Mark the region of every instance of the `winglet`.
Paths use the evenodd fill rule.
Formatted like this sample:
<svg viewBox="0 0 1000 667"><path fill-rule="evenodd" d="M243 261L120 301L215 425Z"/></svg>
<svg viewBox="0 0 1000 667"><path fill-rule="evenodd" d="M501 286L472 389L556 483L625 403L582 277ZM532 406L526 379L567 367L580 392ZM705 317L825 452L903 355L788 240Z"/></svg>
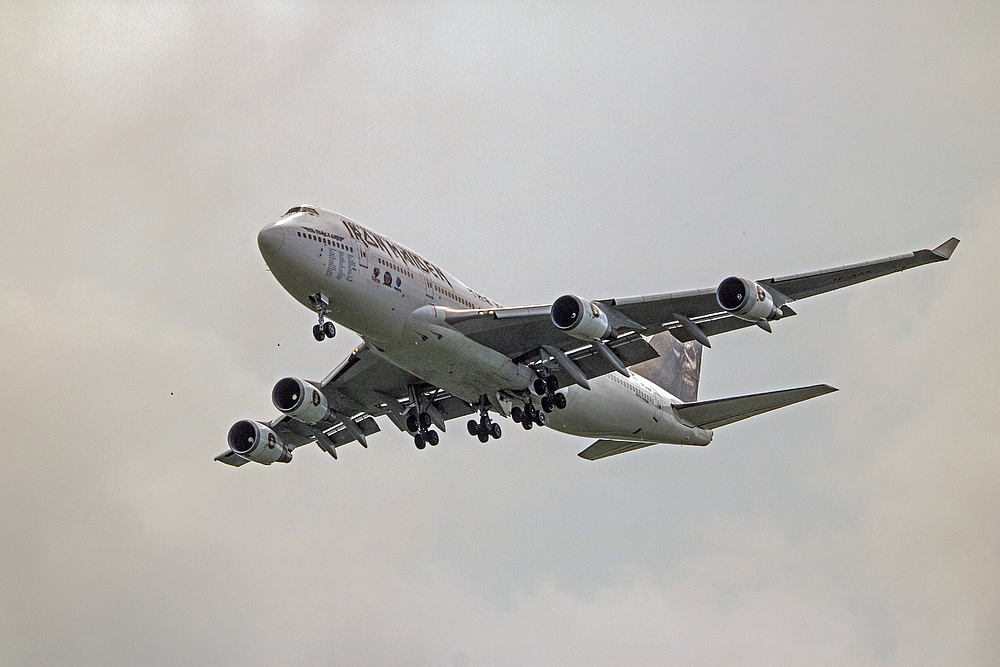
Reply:
<svg viewBox="0 0 1000 667"><path fill-rule="evenodd" d="M960 241L959 239L953 237L937 247L930 252L946 261L949 259Z"/></svg>

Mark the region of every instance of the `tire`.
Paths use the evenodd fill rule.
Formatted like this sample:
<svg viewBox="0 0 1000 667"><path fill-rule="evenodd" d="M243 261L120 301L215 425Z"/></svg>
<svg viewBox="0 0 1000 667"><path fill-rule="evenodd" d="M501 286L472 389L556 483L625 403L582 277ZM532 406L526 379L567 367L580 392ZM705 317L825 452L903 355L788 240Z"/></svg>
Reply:
<svg viewBox="0 0 1000 667"><path fill-rule="evenodd" d="M426 444L423 434L417 433L414 437L414 444L418 450L422 450L425 448Z"/></svg>
<svg viewBox="0 0 1000 667"><path fill-rule="evenodd" d="M420 414L419 418L420 424L423 428L429 428L432 423L430 415L425 412Z"/></svg>
<svg viewBox="0 0 1000 667"><path fill-rule="evenodd" d="M516 423L521 423L523 415L523 410L518 406L516 406L511 409L510 418Z"/></svg>
<svg viewBox="0 0 1000 667"><path fill-rule="evenodd" d="M478 423L474 420L469 420L467 424L468 431L470 435L474 437L478 435Z"/></svg>
<svg viewBox="0 0 1000 667"><path fill-rule="evenodd" d="M551 392L555 392L559 387L558 379L555 376L551 375L546 377L546 383L548 388Z"/></svg>
<svg viewBox="0 0 1000 667"><path fill-rule="evenodd" d="M565 395L558 393L554 395L554 402L556 407L561 410L566 408L567 404L567 400Z"/></svg>
<svg viewBox="0 0 1000 667"><path fill-rule="evenodd" d="M313 328L313 333L314 337L317 341L322 342L326 337L325 333L320 325L316 324Z"/></svg>
<svg viewBox="0 0 1000 667"><path fill-rule="evenodd" d="M336 334L336 330L335 326L333 322L328 321L323 324L323 331L328 338L334 338Z"/></svg>
<svg viewBox="0 0 1000 667"><path fill-rule="evenodd" d="M541 378L537 378L533 384L533 388L536 394L540 395L544 395L546 392L546 388L547 386L545 380Z"/></svg>
<svg viewBox="0 0 1000 667"><path fill-rule="evenodd" d="M499 439L502 435L502 431L499 423L494 422L490 428L490 435L495 439Z"/></svg>
<svg viewBox="0 0 1000 667"><path fill-rule="evenodd" d="M412 434L418 432L419 429L418 424L416 417L412 414L409 414L406 419L406 426L408 431Z"/></svg>
<svg viewBox="0 0 1000 667"><path fill-rule="evenodd" d="M542 410L546 413L552 412L554 408L554 404L552 399L548 396L544 396L541 400L541 404Z"/></svg>
<svg viewBox="0 0 1000 667"><path fill-rule="evenodd" d="M537 409L533 403L529 402L525 405L524 412L524 419L528 420L529 422L534 420L537 413Z"/></svg>
<svg viewBox="0 0 1000 667"><path fill-rule="evenodd" d="M425 439L428 444L433 447L439 444L439 436L438 432L432 430L427 432Z"/></svg>
<svg viewBox="0 0 1000 667"><path fill-rule="evenodd" d="M535 417L535 422L539 426L545 426L547 422L546 412L540 410Z"/></svg>
<svg viewBox="0 0 1000 667"><path fill-rule="evenodd" d="M477 436L479 441L484 444L488 442L490 437L488 433L484 431L485 432L479 432Z"/></svg>
<svg viewBox="0 0 1000 667"><path fill-rule="evenodd" d="M523 428L526 430L531 430L533 426L534 425L532 421L527 419L524 419L521 423Z"/></svg>

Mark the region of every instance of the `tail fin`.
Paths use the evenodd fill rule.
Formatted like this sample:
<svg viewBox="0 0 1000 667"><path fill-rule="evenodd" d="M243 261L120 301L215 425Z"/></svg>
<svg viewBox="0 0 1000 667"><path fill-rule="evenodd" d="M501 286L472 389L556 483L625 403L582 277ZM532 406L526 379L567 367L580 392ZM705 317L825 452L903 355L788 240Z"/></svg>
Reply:
<svg viewBox="0 0 1000 667"><path fill-rule="evenodd" d="M659 357L630 367L630 369L664 389L685 403L697 401L703 346L696 341L682 343L666 331L652 336L649 340L650 345L659 353Z"/></svg>

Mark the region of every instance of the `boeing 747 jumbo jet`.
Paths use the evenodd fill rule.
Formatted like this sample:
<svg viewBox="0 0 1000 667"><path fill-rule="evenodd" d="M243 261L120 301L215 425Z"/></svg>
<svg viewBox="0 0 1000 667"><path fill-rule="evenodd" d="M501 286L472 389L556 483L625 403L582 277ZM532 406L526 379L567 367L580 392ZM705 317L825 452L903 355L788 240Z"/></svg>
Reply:
<svg viewBox="0 0 1000 667"><path fill-rule="evenodd" d="M704 446L711 442L715 428L834 391L824 384L709 401L697 401L702 351L713 335L753 325L770 332L772 322L795 315L791 302L909 268L949 259L959 242L955 237L935 248L857 264L764 280L727 277L715 288L644 296L590 300L572 294L559 297L551 305L507 308L467 286L420 255L343 216L323 209L297 206L258 233L258 246L273 276L298 301L318 315L313 333L318 342L336 334L334 321L358 333L364 342L322 381L281 378L272 391L273 404L283 415L269 422L240 420L228 432L229 449L215 459L229 465L289 463L294 449L313 441L335 459L338 447L354 441L367 448L367 439L381 429L374 418L384 414L398 429L409 434L418 449L436 445L449 420L475 414L467 423L469 434L484 443L503 433L493 414L507 417L527 430L542 426L597 440L578 455L591 461L660 443Z"/></svg>

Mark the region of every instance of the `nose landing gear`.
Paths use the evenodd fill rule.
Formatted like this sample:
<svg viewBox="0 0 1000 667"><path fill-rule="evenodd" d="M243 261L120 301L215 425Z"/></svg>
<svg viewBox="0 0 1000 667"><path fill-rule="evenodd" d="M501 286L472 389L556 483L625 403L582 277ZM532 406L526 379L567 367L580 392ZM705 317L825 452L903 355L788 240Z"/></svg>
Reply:
<svg viewBox="0 0 1000 667"><path fill-rule="evenodd" d="M326 320L326 316L330 312L328 307L329 301L326 296L320 293L309 296L309 300L312 304L318 316L318 324L314 325L313 330L314 339L321 342L326 338L333 338L336 334L336 329L333 322Z"/></svg>

